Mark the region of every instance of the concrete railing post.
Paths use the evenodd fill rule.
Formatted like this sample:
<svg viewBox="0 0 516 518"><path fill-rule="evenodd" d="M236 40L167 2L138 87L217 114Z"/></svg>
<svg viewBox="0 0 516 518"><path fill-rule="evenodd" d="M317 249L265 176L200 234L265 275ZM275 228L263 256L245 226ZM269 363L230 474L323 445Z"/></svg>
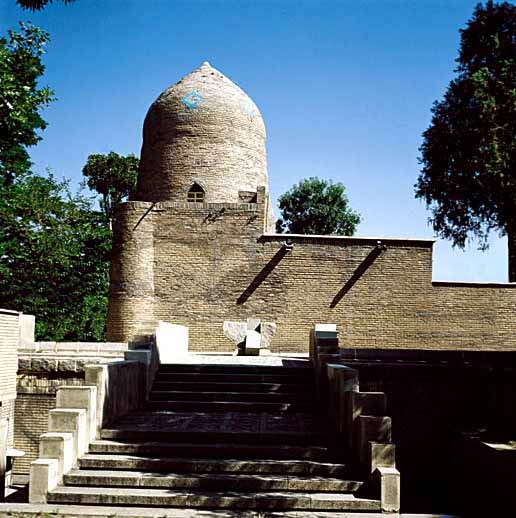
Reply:
<svg viewBox="0 0 516 518"><path fill-rule="evenodd" d="M74 463L73 454L73 433L62 433L51 432L40 435L39 452L39 459L55 459L58 461L57 472L57 477L58 483L61 483L64 474L65 474L72 469Z"/></svg>
<svg viewBox="0 0 516 518"><path fill-rule="evenodd" d="M385 416L386 410L386 397L384 392L363 392L353 391L345 394L346 424L346 429L349 430L348 436L348 449L356 451L360 444L359 431L356 425L357 419L361 416L373 416L378 417Z"/></svg>
<svg viewBox="0 0 516 518"><path fill-rule="evenodd" d="M315 374L316 396L325 411L328 412L328 391L327 364L337 361L339 359L338 348L338 333L335 324L316 324L311 331L310 338L310 357L314 366Z"/></svg>
<svg viewBox="0 0 516 518"><path fill-rule="evenodd" d="M346 402L346 392L355 392L359 390L359 379L357 371L344 365L330 363L327 366L328 388L328 412L330 420L336 431L336 445L339 450L351 433L351 429L348 428Z"/></svg>
<svg viewBox="0 0 516 518"><path fill-rule="evenodd" d="M100 439L100 433L104 418L104 403L106 395L107 383L107 365L87 365L85 368L85 385L96 387L96 424L95 437Z"/></svg>
<svg viewBox="0 0 516 518"><path fill-rule="evenodd" d="M75 409L83 409L86 411L87 428L87 443L95 439L97 426L97 386L85 386L77 387L66 386L58 389L56 395L56 408Z"/></svg>
<svg viewBox="0 0 516 518"><path fill-rule="evenodd" d="M370 441L369 444L369 452L368 459L369 473L374 473L375 470L380 467L396 467L396 448L394 444L390 443L378 443Z"/></svg>
<svg viewBox="0 0 516 518"><path fill-rule="evenodd" d="M386 416L367 416L361 415L356 421L356 440L353 451L355 451L356 459L362 468L366 471L369 457L369 442L384 443L391 443L391 418Z"/></svg>
<svg viewBox="0 0 516 518"><path fill-rule="evenodd" d="M59 468L59 463L58 459L53 458L51 459L38 459L32 462L30 468L29 497L29 503L34 504L43 503L43 504L47 502L47 493L55 488L59 482L58 472Z"/></svg>
<svg viewBox="0 0 516 518"><path fill-rule="evenodd" d="M87 418L85 409L67 409L60 408L49 411L49 432L68 432L72 434L73 440L73 448L72 465L75 466L78 458L86 452L88 444Z"/></svg>
<svg viewBox="0 0 516 518"><path fill-rule="evenodd" d="M392 513L399 512L400 508L400 473L395 467L378 467L374 473L374 477L379 485L381 506L382 512L390 512Z"/></svg>

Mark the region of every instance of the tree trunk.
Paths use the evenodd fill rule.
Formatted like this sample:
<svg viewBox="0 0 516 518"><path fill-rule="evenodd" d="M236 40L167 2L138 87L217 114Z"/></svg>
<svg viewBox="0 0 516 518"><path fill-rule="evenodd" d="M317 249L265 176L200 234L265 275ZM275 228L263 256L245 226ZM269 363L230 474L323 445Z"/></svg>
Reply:
<svg viewBox="0 0 516 518"><path fill-rule="evenodd" d="M507 229L508 245L508 278L509 282L516 282L516 226Z"/></svg>

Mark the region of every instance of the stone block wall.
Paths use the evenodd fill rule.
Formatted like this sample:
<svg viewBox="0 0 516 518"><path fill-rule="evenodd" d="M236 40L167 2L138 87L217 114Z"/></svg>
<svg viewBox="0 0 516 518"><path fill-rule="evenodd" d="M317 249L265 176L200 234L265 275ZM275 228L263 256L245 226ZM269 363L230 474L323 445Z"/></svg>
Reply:
<svg viewBox="0 0 516 518"><path fill-rule="evenodd" d="M250 317L276 322L278 331L271 344L272 352L307 353L309 329L317 322L337 323L342 342L345 347L508 350L516 348L516 321L513 310L516 305L516 284L473 285L432 282L432 240L382 239L381 244L375 239L322 236L280 235L265 233L270 226L267 196L259 192L256 204L129 203L122 206L116 222L108 324L109 340L128 340L141 334L161 320L188 326L190 331L190 349L200 351L232 351L233 345L222 333L223 320L245 320ZM294 246L290 251L283 245L288 237Z"/></svg>

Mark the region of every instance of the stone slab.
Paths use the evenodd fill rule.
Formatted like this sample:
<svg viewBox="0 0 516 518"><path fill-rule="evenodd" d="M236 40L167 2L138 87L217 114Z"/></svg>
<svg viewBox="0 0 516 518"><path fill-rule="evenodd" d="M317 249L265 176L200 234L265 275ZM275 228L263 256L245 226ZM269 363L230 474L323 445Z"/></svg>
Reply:
<svg viewBox="0 0 516 518"><path fill-rule="evenodd" d="M330 493L302 493L262 492L245 493L227 492L203 492L175 491L164 489L121 488L111 488L103 487L101 491L94 487L80 487L66 486L57 488L48 494L48 501L52 503L69 503L123 505L143 505L190 507L240 509L306 509L352 511L372 511L380 510L380 501L358 498L350 494Z"/></svg>
<svg viewBox="0 0 516 518"><path fill-rule="evenodd" d="M349 493L354 492L360 488L362 483L358 481L324 477L301 477L282 474L274 475L260 474L217 474L213 473L208 477L204 474L151 473L142 471L104 470L74 470L66 475L64 480L67 486L93 486L99 487L112 486L121 487L130 486L144 488L160 488L214 491L301 491L314 492L321 491Z"/></svg>
<svg viewBox="0 0 516 518"><path fill-rule="evenodd" d="M81 469L118 470L132 470L183 473L234 473L287 474L298 476L343 477L348 473L349 469L347 465L303 460L261 460L211 459L165 458L152 458L127 455L93 454L86 454L78 462Z"/></svg>
<svg viewBox="0 0 516 518"><path fill-rule="evenodd" d="M160 363L175 363L178 359L188 355L189 335L188 327L169 323L160 320L158 326L155 331L156 342L159 355Z"/></svg>
<svg viewBox="0 0 516 518"><path fill-rule="evenodd" d="M19 318L20 328L20 344L30 344L34 343L35 339L35 316L27 314L20 314Z"/></svg>

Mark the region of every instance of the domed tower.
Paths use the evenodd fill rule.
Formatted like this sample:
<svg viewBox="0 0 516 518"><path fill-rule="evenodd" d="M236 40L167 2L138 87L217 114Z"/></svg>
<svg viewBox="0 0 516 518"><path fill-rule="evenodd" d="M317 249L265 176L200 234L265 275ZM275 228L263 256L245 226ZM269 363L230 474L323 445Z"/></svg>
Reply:
<svg viewBox="0 0 516 518"><path fill-rule="evenodd" d="M137 194L133 196L134 200L154 202L167 201L178 202L239 203L249 200L250 193L256 193L257 187L262 186L268 190L268 182L265 145L266 135L263 119L256 105L239 87L217 70L205 62L197 69L163 92L151 106L145 118Z"/></svg>
<svg viewBox="0 0 516 518"><path fill-rule="evenodd" d="M149 109L145 120L137 191L128 202L119 205L114 221L108 316L108 338L114 341L138 340L152 333L160 320L189 326L193 343L202 348L227 339L222 334L222 322L247 318L248 313L260 316L263 309L261 302L254 311L244 306L242 294L260 266L254 265L261 235L273 230L274 217L268 193L264 122L256 106L242 90L207 62L162 93Z"/></svg>

